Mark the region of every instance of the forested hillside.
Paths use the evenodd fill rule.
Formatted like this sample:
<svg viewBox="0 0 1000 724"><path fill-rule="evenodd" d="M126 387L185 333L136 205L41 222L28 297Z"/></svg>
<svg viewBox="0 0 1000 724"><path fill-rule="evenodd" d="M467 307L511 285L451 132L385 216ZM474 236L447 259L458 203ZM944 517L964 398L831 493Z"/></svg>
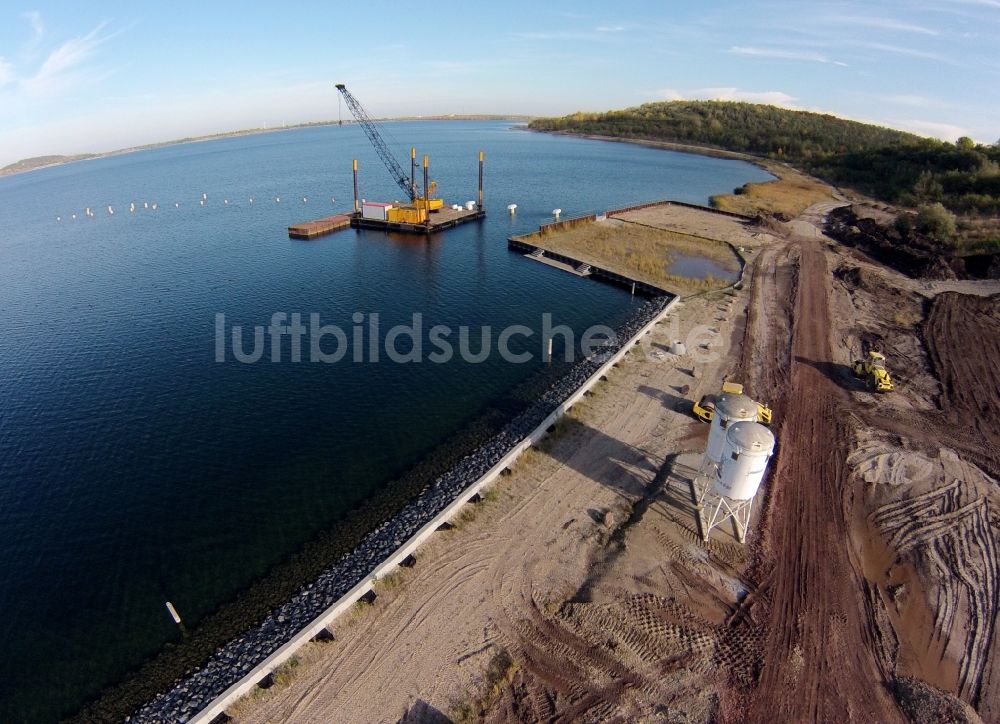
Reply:
<svg viewBox="0 0 1000 724"><path fill-rule="evenodd" d="M674 101L645 104L634 108L602 113L577 113L559 118L536 119L529 124L534 130L559 131L704 145L786 161L836 184L848 185L888 202L911 206L940 202L957 213L1000 214L1000 145L982 146L964 138L952 144L899 131L815 113L782 109L771 106L719 101Z"/></svg>

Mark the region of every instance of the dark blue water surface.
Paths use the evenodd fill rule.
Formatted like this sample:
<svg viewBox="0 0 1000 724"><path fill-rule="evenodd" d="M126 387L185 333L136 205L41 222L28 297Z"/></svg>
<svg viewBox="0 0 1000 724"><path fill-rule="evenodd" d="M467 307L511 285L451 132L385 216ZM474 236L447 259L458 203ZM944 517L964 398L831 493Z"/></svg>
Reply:
<svg viewBox="0 0 1000 724"><path fill-rule="evenodd" d="M273 312L321 313L322 322L352 330L352 313L378 313L383 330L420 312L425 324L472 325L477 349L479 327L520 323L539 330L543 311L579 332L595 323L615 324L627 316L632 302L627 292L539 265L507 250L506 236L532 230L558 206L565 216L664 197L695 202L769 175L749 164L620 144L534 134L499 122L387 123L404 160L410 144L431 155L432 175L448 205L476 198L477 151L486 151L486 219L427 239L348 230L310 242L289 240L286 225L350 207L352 157L360 159L363 197L390 200L401 196L357 126L321 127L179 145L0 178L0 627L0 721L48 720L70 711L178 635L163 605L172 600L191 626L458 430L542 363L509 364L492 355L482 364L376 363L292 364L286 338L280 363L245 364L215 361L215 314L244 327L244 346L250 351L253 325L267 325ZM506 214L507 203L519 204L515 218Z"/></svg>

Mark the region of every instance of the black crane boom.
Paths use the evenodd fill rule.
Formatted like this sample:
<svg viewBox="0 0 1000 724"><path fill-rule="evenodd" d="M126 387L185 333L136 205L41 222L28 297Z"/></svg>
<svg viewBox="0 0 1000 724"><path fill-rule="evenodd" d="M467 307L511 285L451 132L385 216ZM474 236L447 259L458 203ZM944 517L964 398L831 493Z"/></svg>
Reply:
<svg viewBox="0 0 1000 724"><path fill-rule="evenodd" d="M398 186L406 193L410 201L414 201L419 195L419 189L414 181L405 173L380 134L376 123L348 90L344 84L336 84L336 88L342 95L354 117L361 125L380 158Z"/></svg>

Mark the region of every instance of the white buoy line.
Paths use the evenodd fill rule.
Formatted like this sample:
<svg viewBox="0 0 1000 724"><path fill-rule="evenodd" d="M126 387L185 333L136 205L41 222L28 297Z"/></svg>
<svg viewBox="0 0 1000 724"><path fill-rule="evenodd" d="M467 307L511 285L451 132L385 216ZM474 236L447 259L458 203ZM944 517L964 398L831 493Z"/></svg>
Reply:
<svg viewBox="0 0 1000 724"><path fill-rule="evenodd" d="M159 203L145 200L139 202L131 200L128 205L128 212L133 215L139 211L156 211L159 207ZM77 212L68 214L55 214L55 220L60 223L66 218L76 220L78 216ZM98 216L93 207L87 206L81 216L88 218L94 218ZM198 203L200 207L211 207L207 193L202 193ZM221 204L223 208L233 207L238 209L241 205L224 197ZM116 216L116 209L113 204L106 204L106 212L108 216ZM248 205L254 205L259 198L251 195L248 199ZM274 203L282 203L282 195L276 195L272 198ZM301 202L306 205L311 201L309 196L301 196ZM173 209L182 209L182 204L179 200L173 203ZM330 203L335 204L337 199L331 196Z"/></svg>

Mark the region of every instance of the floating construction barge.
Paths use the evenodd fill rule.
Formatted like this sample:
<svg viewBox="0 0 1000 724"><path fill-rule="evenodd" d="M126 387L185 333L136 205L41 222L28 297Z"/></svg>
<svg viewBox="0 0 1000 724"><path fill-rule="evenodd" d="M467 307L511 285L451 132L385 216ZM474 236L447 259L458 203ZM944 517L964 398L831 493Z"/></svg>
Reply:
<svg viewBox="0 0 1000 724"><path fill-rule="evenodd" d="M442 199L429 197L430 190L436 187L436 183L428 181L429 156L423 156L424 185L423 196L418 196L414 191L412 200L402 203L398 202L388 203L359 199L358 186L358 161L353 160L354 209L352 213L340 214L313 221L299 223L288 227L289 237L301 239L310 239L329 234L344 228L370 229L415 234L431 234L463 224L485 218L483 183L484 153L479 151L479 176L478 201L467 201L464 206L457 205L445 206ZM416 176L416 150L411 148L411 178ZM413 190L417 188L409 179L404 178L404 186Z"/></svg>
<svg viewBox="0 0 1000 724"><path fill-rule="evenodd" d="M465 209L442 208L436 211L432 211L428 214L426 222L418 223L385 220L363 216L362 214L352 214L350 218L350 226L354 228L373 229L418 234L430 234L465 223L485 218L486 214L481 208Z"/></svg>
<svg viewBox="0 0 1000 724"><path fill-rule="evenodd" d="M368 229L415 234L431 234L469 222L485 218L485 211L477 208L470 210L463 208L459 210L449 208L432 211L427 222L423 223L398 222L374 218L366 218L360 213L349 213L339 214L312 221L302 222L288 227L289 238L308 240L327 235L347 228Z"/></svg>

